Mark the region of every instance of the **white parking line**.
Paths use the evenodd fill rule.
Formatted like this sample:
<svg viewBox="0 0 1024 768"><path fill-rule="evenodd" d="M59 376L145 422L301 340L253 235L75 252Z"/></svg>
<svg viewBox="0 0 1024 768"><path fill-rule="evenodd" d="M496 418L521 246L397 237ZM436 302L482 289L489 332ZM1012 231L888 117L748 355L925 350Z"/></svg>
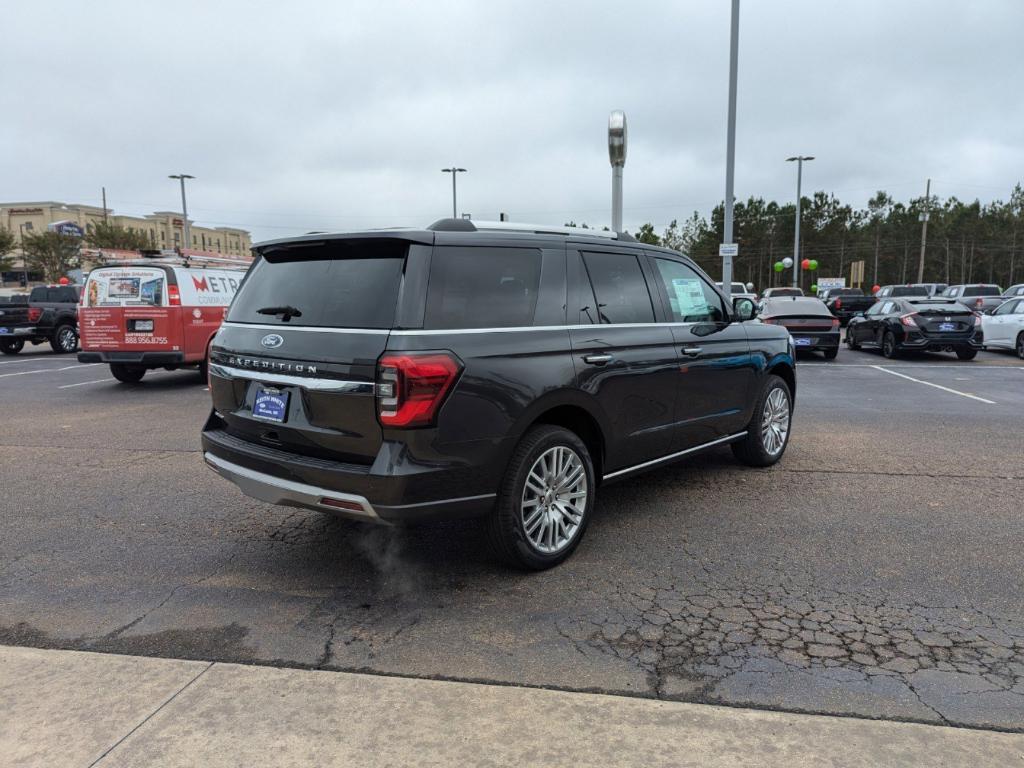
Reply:
<svg viewBox="0 0 1024 768"><path fill-rule="evenodd" d="M57 368L49 368L15 372L0 374L0 378L10 377L47 372L60 372L81 369L98 365L98 362L93 364L78 364Z"/></svg>
<svg viewBox="0 0 1024 768"><path fill-rule="evenodd" d="M100 380L89 381L59 386L58 389L63 389L75 387L92 384L108 382L108 383L113 381L110 377Z"/></svg>
<svg viewBox="0 0 1024 768"><path fill-rule="evenodd" d="M968 393L963 392L930 382L914 378L883 367L875 364L872 368L918 383L939 389L944 391L988 404L997 404L996 402Z"/></svg>

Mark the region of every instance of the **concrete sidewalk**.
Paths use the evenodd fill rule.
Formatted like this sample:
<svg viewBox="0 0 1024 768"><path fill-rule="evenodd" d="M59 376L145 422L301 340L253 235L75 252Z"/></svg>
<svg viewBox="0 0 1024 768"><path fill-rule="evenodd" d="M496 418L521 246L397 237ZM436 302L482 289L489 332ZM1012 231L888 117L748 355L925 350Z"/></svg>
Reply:
<svg viewBox="0 0 1024 768"><path fill-rule="evenodd" d="M1024 735L886 722L768 712L577 693L363 675L7 647L0 647L0 764L7 766L203 766L452 766L731 766L1024 766Z"/></svg>

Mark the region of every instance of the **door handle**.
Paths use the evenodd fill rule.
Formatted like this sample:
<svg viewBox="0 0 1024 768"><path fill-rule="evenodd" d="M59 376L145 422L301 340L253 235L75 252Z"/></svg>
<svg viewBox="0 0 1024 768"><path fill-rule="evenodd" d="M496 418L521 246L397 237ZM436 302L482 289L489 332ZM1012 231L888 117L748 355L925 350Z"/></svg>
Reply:
<svg viewBox="0 0 1024 768"><path fill-rule="evenodd" d="M602 366L611 361L613 356L609 354L588 354L583 357L584 362L589 364Z"/></svg>
<svg viewBox="0 0 1024 768"><path fill-rule="evenodd" d="M684 355L691 357L695 357L701 354L703 350L701 347L685 347L681 350Z"/></svg>

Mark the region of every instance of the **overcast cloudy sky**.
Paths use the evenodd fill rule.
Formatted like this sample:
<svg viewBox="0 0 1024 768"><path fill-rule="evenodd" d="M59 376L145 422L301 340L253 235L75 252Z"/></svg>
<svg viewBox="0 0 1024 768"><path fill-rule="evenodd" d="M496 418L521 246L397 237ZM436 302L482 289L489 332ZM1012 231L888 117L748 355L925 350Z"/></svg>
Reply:
<svg viewBox="0 0 1024 768"><path fill-rule="evenodd" d="M625 176L625 224L630 230L649 220L660 228L696 209L706 213L723 196L729 21L728 0L679 0L675 2L356 2L15 2L4 8L0 62L4 108L0 120L0 201L45 200L99 204L101 184L116 212L139 213L180 207L172 172L191 172L190 211L199 224L247 226L259 240L307 230L425 224L450 212L450 177L438 169L454 163L470 169L459 177L459 209L484 219L506 210L514 220L560 224L571 219L597 225L609 222L610 178L605 135L609 110L625 109L631 132ZM799 152L819 158L805 169L806 188L828 190L859 206L879 187L902 199L921 195L928 175L938 196L1004 198L1024 174L1024 2L1020 0L827 0L743 0L741 14L736 194L792 198L796 169L783 158Z"/></svg>

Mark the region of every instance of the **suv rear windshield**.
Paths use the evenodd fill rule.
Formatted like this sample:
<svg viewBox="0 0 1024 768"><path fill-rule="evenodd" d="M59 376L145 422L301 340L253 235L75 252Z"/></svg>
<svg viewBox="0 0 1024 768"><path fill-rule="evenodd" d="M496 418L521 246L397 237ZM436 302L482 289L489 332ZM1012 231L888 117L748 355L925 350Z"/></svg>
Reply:
<svg viewBox="0 0 1024 768"><path fill-rule="evenodd" d="M923 286L893 286L889 295L893 297L920 296L929 296L928 289Z"/></svg>
<svg viewBox="0 0 1024 768"><path fill-rule="evenodd" d="M343 328L392 328L408 242L387 240L347 240L334 242L301 244L266 249L251 268L233 302L227 319L231 322Z"/></svg>
<svg viewBox="0 0 1024 768"><path fill-rule="evenodd" d="M963 295L966 296L996 296L1000 295L1000 290L997 286L991 285L993 286L968 286L964 288Z"/></svg>

